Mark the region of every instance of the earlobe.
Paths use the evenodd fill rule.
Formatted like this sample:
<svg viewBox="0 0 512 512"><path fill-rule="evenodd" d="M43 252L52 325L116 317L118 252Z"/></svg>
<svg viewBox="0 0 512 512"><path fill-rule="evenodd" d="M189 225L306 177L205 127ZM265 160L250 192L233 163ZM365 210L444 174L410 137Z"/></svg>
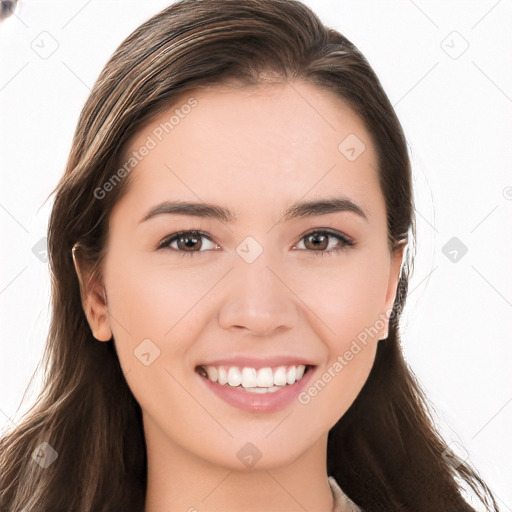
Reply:
<svg viewBox="0 0 512 512"><path fill-rule="evenodd" d="M105 292L103 288L101 290L97 289L97 285L94 285L94 288L89 291L84 298L83 307L90 327L94 337L99 341L106 342L111 340L112 334L108 319L108 313Z"/></svg>
<svg viewBox="0 0 512 512"><path fill-rule="evenodd" d="M112 334L109 323L108 316L107 299L104 287L100 281L91 273L84 270L80 264L75 244L72 250L73 262L80 286L81 300L83 309L94 337L99 341L105 342L111 340Z"/></svg>

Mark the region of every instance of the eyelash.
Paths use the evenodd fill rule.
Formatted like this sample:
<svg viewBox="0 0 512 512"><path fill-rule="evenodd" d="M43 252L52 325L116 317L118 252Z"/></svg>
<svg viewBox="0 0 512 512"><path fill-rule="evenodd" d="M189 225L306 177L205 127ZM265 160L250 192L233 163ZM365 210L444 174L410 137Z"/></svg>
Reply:
<svg viewBox="0 0 512 512"><path fill-rule="evenodd" d="M309 232L302 236L299 242L311 235L325 235L337 239L342 245L336 249L324 250L299 249L311 252L316 256L329 256L340 253L348 247L354 246L356 244L350 239L340 233L324 229L317 229ZM215 243L206 233L198 230L189 230L175 233L167 237L158 245L157 250L162 250L166 249L176 251L180 257L192 256L196 253L205 252L207 251L184 251L170 247L171 243L177 240L184 235L192 235L198 237L203 237Z"/></svg>

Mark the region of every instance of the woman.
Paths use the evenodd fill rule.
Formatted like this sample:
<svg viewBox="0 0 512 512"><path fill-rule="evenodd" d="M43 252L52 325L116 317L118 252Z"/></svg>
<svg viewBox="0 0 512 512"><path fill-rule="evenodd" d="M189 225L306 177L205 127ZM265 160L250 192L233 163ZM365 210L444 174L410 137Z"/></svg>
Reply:
<svg viewBox="0 0 512 512"><path fill-rule="evenodd" d="M53 316L45 354L47 377L40 399L20 426L2 438L0 509L41 511L310 510L321 511L474 511L461 496L461 480L474 491L488 511L498 509L488 488L470 467L449 451L431 422L422 392L404 361L399 346L399 318L405 302L414 222L410 167L403 130L378 79L362 54L343 35L325 27L310 9L293 0L186 0L175 3L142 25L122 43L103 70L80 116L65 174L57 187L48 233L49 260L53 277Z"/></svg>

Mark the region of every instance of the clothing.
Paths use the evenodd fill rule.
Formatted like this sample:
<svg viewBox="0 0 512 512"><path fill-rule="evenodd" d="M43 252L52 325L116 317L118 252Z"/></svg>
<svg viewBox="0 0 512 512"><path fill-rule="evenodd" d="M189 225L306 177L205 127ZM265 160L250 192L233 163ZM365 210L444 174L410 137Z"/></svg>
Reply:
<svg viewBox="0 0 512 512"><path fill-rule="evenodd" d="M328 479L331 489L333 495L334 503L333 507L332 512L362 512L362 510L346 496L336 481L333 476L329 476Z"/></svg>

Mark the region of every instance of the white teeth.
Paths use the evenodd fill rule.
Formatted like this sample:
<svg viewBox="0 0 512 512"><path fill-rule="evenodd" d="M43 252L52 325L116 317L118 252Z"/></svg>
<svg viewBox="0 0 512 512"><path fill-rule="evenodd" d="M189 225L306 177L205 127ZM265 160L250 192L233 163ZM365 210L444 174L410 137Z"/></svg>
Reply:
<svg viewBox="0 0 512 512"><path fill-rule="evenodd" d="M206 368L206 369L208 376L208 378L214 382L216 382L218 377L218 372L216 367L210 366Z"/></svg>
<svg viewBox="0 0 512 512"><path fill-rule="evenodd" d="M266 368L262 368L257 371L257 386L260 387L270 387L274 384L274 380L272 371L270 367L264 367Z"/></svg>
<svg viewBox="0 0 512 512"><path fill-rule="evenodd" d="M250 392L262 394L265 393L271 393L277 391L283 387L284 386L271 386L273 387L265 388L261 388L257 387L253 388L249 388L245 389L245 391Z"/></svg>
<svg viewBox="0 0 512 512"><path fill-rule="evenodd" d="M267 367L257 369L245 366L241 371L239 367L209 366L202 367L206 372L209 380L233 387L240 387L247 391L259 393L272 392L276 391L287 385L291 385L303 377L305 370L305 365L299 365L295 366L280 366L274 369Z"/></svg>
<svg viewBox="0 0 512 512"><path fill-rule="evenodd" d="M224 385L226 384L228 380L227 377L227 373L224 367L219 367L218 370L218 382L219 384ZM212 379L211 379L214 383L216 381Z"/></svg>
<svg viewBox="0 0 512 512"><path fill-rule="evenodd" d="M295 382L296 378L296 367L294 366L290 366L286 374L286 378L287 384L292 384Z"/></svg>
<svg viewBox="0 0 512 512"><path fill-rule="evenodd" d="M285 366L279 366L274 373L273 383L277 386L282 386L286 385L287 381L286 368Z"/></svg>
<svg viewBox="0 0 512 512"><path fill-rule="evenodd" d="M233 387L235 387L241 384L242 380L241 374L240 373L238 369L234 367L230 367L227 376L228 380L228 384Z"/></svg>
<svg viewBox="0 0 512 512"><path fill-rule="evenodd" d="M256 388L257 386L257 371L253 368L244 367L242 371L241 382L242 386L245 388Z"/></svg>

